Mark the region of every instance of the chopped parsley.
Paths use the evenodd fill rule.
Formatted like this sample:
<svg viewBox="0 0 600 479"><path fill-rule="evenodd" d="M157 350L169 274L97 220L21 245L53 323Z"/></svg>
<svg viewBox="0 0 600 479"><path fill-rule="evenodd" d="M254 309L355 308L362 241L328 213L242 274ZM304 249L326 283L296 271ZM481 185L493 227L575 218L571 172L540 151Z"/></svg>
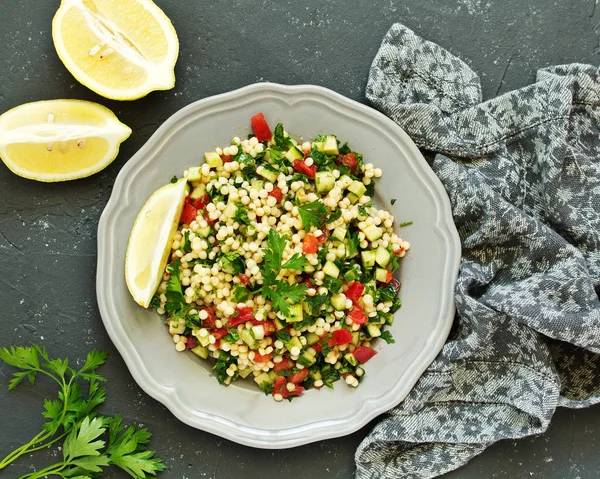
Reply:
<svg viewBox="0 0 600 479"><path fill-rule="evenodd" d="M303 226L305 230L310 230L311 226L315 226L316 228L320 228L324 225L328 211L324 204L318 200L310 203L307 203L299 207L298 210Z"/></svg>
<svg viewBox="0 0 600 479"><path fill-rule="evenodd" d="M407 221L409 222L404 222L399 224L399 227L403 227L408 226L413 224L413 221Z"/></svg>
<svg viewBox="0 0 600 479"><path fill-rule="evenodd" d="M393 205L395 204L397 200L396 198L392 198L390 201L390 204Z"/></svg>

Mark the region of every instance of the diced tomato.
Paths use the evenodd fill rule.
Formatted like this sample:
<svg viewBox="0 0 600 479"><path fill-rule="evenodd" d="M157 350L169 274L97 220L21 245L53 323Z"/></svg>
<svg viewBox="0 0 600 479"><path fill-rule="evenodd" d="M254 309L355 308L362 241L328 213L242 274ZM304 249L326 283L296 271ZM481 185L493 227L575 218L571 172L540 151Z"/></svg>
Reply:
<svg viewBox="0 0 600 479"><path fill-rule="evenodd" d="M321 349L326 346L325 345L325 341L327 344L327 348L332 348L336 346L336 342L335 337L329 334L325 336L319 341L319 346ZM313 347L314 349L314 344Z"/></svg>
<svg viewBox="0 0 600 479"><path fill-rule="evenodd" d="M365 289L365 285L359 282L353 281L355 282L350 283L348 290L345 293L346 298L350 299L354 303L358 302L360 298L363 294Z"/></svg>
<svg viewBox="0 0 600 479"><path fill-rule="evenodd" d="M253 307L242 307L240 308L235 308L236 314L235 316L231 316L228 320L228 326L233 327L247 322L248 321L252 321L255 319L253 315Z"/></svg>
<svg viewBox="0 0 600 479"><path fill-rule="evenodd" d="M263 113L258 113L251 118L251 122L254 134L256 138L260 141L266 141L271 139L272 135L271 131Z"/></svg>
<svg viewBox="0 0 600 479"><path fill-rule="evenodd" d="M207 210L205 209L203 213L203 216L205 220L208 224L212 226L213 225L216 223L216 220L209 217L209 214Z"/></svg>
<svg viewBox="0 0 600 479"><path fill-rule="evenodd" d="M262 321L263 329L264 327L264 332L265 336L273 335L276 331L276 327L274 322L270 321Z"/></svg>
<svg viewBox="0 0 600 479"><path fill-rule="evenodd" d="M317 253L319 241L318 240L315 236L310 234L306 234L303 240L303 253L306 254L312 254Z"/></svg>
<svg viewBox="0 0 600 479"><path fill-rule="evenodd" d="M186 344L186 348L188 349L192 349L196 347L197 346L197 342L195 338L191 335L189 335Z"/></svg>
<svg viewBox="0 0 600 479"><path fill-rule="evenodd" d="M341 345L348 344L352 342L352 336L349 330L345 329L341 329L333 331L333 336L335 340L337 345Z"/></svg>
<svg viewBox="0 0 600 479"><path fill-rule="evenodd" d="M199 198L195 201L194 206L197 210L204 210L206 206L210 203L211 203L211 199L209 195L205 195L200 198Z"/></svg>
<svg viewBox="0 0 600 479"><path fill-rule="evenodd" d="M385 279L385 284L387 284L391 282L393 278L393 275L391 271L387 271L386 280Z"/></svg>
<svg viewBox="0 0 600 479"><path fill-rule="evenodd" d="M322 349L321 345L318 343L316 343L311 346L315 351L320 352Z"/></svg>
<svg viewBox="0 0 600 479"><path fill-rule="evenodd" d="M272 393L274 395L279 393L280 395L282 392L282 390L286 389L285 386L287 382L287 378L284 376L277 376L277 378L276 378L273 386Z"/></svg>
<svg viewBox="0 0 600 479"><path fill-rule="evenodd" d="M322 227L321 230L322 233L318 238L319 243L325 243L329 237L330 232L326 226Z"/></svg>
<svg viewBox="0 0 600 479"><path fill-rule="evenodd" d="M180 222L189 225L195 220L198 214L198 211L191 203L187 202L184 205L183 211L180 218Z"/></svg>
<svg viewBox="0 0 600 479"><path fill-rule="evenodd" d="M279 393L284 397L282 398L287 399L291 397L300 396L304 391L304 387L300 386L296 386L294 390L292 391L287 390L287 388L285 388Z"/></svg>
<svg viewBox="0 0 600 479"><path fill-rule="evenodd" d="M216 339L215 343L212 345L217 349L221 348L220 347L221 341L220 339Z"/></svg>
<svg viewBox="0 0 600 479"><path fill-rule="evenodd" d="M357 304L354 304L353 308L347 315L352 321L355 324L364 324L368 322L368 318L361 307Z"/></svg>
<svg viewBox="0 0 600 479"><path fill-rule="evenodd" d="M283 371L288 371L293 369L295 365L294 361L293 361L289 358L283 358L283 360L282 361L278 363L274 363L274 368L273 368L276 373Z"/></svg>
<svg viewBox="0 0 600 479"><path fill-rule="evenodd" d="M256 363L262 363L270 361L272 357L272 355L271 353L263 355L262 355L257 352L256 351L254 357L253 361Z"/></svg>
<svg viewBox="0 0 600 479"><path fill-rule="evenodd" d="M314 286L312 282L309 278L306 278L302 280L301 284L303 284L307 286L307 288L313 288Z"/></svg>
<svg viewBox="0 0 600 479"><path fill-rule="evenodd" d="M342 163L352 170L358 165L358 160L355 154L354 153L350 153L342 156L342 160L341 158Z"/></svg>
<svg viewBox="0 0 600 479"><path fill-rule="evenodd" d="M244 274L239 274L240 283L245 286L246 286L250 284L250 280L248 276Z"/></svg>
<svg viewBox="0 0 600 479"><path fill-rule="evenodd" d="M288 377L288 381L293 383L297 385L304 381L308 376L309 372L307 368L305 368L293 374Z"/></svg>
<svg viewBox="0 0 600 479"><path fill-rule="evenodd" d="M394 253L392 254L399 255L405 250L404 247L402 247L398 249L392 252Z"/></svg>
<svg viewBox="0 0 600 479"><path fill-rule="evenodd" d="M215 327L216 316L214 307L207 307L209 308L204 308L204 312L205 310L209 316L207 318L203 320L202 324L204 328L210 329Z"/></svg>
<svg viewBox="0 0 600 479"><path fill-rule="evenodd" d="M358 346L353 352L353 354L359 363L363 364L370 360L378 352L371 348L363 346Z"/></svg>
<svg viewBox="0 0 600 479"><path fill-rule="evenodd" d="M309 177L309 178L313 179L315 178L315 174L317 170L317 166L313 164L312 166L308 167L303 160L295 159L293 165L293 167L296 172L302 173Z"/></svg>
<svg viewBox="0 0 600 479"><path fill-rule="evenodd" d="M221 155L222 162L225 163L232 162L233 160L233 159L231 155L227 155L223 154L224 155Z"/></svg>
<svg viewBox="0 0 600 479"><path fill-rule="evenodd" d="M269 196L271 196L275 198L278 203L282 201L283 195L282 190L278 187L274 187L272 191L270 193L269 191Z"/></svg>
<svg viewBox="0 0 600 479"><path fill-rule="evenodd" d="M228 334L228 330L225 328L221 328L219 329L215 329L209 333L217 339L220 339Z"/></svg>

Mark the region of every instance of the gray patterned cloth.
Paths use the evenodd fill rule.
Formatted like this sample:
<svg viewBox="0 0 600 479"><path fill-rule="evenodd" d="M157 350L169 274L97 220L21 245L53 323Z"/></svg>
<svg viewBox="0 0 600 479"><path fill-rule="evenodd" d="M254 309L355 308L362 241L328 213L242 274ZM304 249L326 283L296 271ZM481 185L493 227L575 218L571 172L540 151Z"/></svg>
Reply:
<svg viewBox="0 0 600 479"><path fill-rule="evenodd" d="M547 428L557 406L579 408L600 402L600 138L600 78L598 68L580 64L557 66L539 70L535 84L482 103L479 77L462 61L435 44L424 40L405 27L396 23L387 34L371 68L366 95L373 105L398 123L420 147L448 192L464 253L455 292L457 312L452 333L442 351L404 402L384 416L356 450L357 478L432 478L461 466L495 441L541 433Z"/></svg>

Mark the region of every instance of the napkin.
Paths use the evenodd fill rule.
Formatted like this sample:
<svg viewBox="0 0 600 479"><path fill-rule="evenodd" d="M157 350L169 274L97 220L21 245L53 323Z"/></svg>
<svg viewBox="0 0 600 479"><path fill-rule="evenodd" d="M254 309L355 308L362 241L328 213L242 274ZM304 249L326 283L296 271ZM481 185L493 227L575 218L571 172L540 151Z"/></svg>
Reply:
<svg viewBox="0 0 600 479"><path fill-rule="evenodd" d="M384 415L356 450L357 478L432 478L463 465L495 441L545 432L557 406L579 408L600 402L600 135L600 85L598 68L578 63L539 69L535 84L483 102L479 78L463 61L437 45L423 39L404 26L396 23L388 32L371 67L366 94L371 104L399 124L421 149L447 191L462 244L461 266L455 289L456 313L453 329L443 349L402 404Z"/></svg>

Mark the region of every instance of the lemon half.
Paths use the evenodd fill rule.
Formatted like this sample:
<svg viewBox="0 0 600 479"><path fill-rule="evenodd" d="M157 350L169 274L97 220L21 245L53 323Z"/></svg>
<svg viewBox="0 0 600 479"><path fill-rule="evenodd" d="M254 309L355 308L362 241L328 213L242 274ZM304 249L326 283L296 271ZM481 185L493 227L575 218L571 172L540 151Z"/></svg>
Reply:
<svg viewBox="0 0 600 479"><path fill-rule="evenodd" d="M172 89L175 83L174 66L178 57L179 45L175 30L170 20L159 7L150 0L63 0L53 20L52 35L57 53L66 67L79 82L104 97L119 100L133 100L144 96L154 90Z"/></svg>
<svg viewBox="0 0 600 479"><path fill-rule="evenodd" d="M131 129L119 121L110 110L96 103L77 100L51 100L24 104L8 111L0 116L0 156L9 169L19 176L43 182L55 182L75 179L89 176L101 170L111 163L118 154L119 146L131 133Z"/></svg>
<svg viewBox="0 0 600 479"><path fill-rule="evenodd" d="M162 279L171 248L173 238L178 226L183 207L187 189L187 180L184 178L175 183L167 185L157 190L148 200L138 214L131 232L126 253L125 268L126 283L130 292L137 303L144 307L148 307Z"/></svg>

